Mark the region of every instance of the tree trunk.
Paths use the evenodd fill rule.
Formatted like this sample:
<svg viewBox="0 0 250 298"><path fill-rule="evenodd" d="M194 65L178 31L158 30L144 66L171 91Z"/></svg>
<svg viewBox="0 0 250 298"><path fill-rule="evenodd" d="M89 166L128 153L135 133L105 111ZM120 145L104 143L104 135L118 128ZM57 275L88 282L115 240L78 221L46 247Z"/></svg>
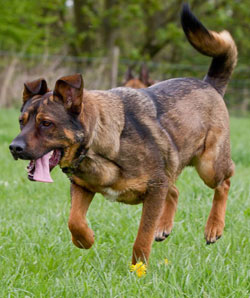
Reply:
<svg viewBox="0 0 250 298"><path fill-rule="evenodd" d="M104 8L105 16L103 17L102 24L102 38L104 46L104 47L107 51L109 53L112 51L115 44L116 36L116 28L112 25L112 21L113 17L112 14L112 10L117 3L117 1L115 0L105 0L104 3Z"/></svg>
<svg viewBox="0 0 250 298"><path fill-rule="evenodd" d="M77 35L76 38L76 48L75 50L77 54L86 53L90 53L93 48L95 41L93 37L89 32L92 30L91 27L92 26L90 16L86 13L84 13L84 7L88 7L88 10L93 11L94 11L94 5L95 1L78 0L74 0L74 16Z"/></svg>

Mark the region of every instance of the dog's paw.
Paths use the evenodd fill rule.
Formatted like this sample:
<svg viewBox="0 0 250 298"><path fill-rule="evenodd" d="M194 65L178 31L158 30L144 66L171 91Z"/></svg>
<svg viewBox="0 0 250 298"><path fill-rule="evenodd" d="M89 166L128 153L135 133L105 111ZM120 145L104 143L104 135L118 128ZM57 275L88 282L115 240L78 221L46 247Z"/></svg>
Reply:
<svg viewBox="0 0 250 298"><path fill-rule="evenodd" d="M91 247L94 243L94 238L92 239L87 239L78 235L77 237L76 237L72 235L72 241L75 246L82 249L87 249L91 248Z"/></svg>
<svg viewBox="0 0 250 298"><path fill-rule="evenodd" d="M159 242L163 241L170 235L172 228L169 228L165 227L161 229L159 228L157 229L155 233L155 241Z"/></svg>
<svg viewBox="0 0 250 298"><path fill-rule="evenodd" d="M90 228L88 232L89 233L85 233L84 236L79 234L76 235L72 234L72 240L73 244L79 248L85 249L89 249L94 243L94 233Z"/></svg>
<svg viewBox="0 0 250 298"><path fill-rule="evenodd" d="M94 244L94 233L88 226L86 222L82 221L73 220L69 220L68 225L70 231L72 235L72 240L73 244L79 248L88 249Z"/></svg>
<svg viewBox="0 0 250 298"><path fill-rule="evenodd" d="M206 225L205 230L205 234L204 232L206 243L208 244L212 244L216 242L222 236L224 228L224 223L221 221L213 219L209 219Z"/></svg>

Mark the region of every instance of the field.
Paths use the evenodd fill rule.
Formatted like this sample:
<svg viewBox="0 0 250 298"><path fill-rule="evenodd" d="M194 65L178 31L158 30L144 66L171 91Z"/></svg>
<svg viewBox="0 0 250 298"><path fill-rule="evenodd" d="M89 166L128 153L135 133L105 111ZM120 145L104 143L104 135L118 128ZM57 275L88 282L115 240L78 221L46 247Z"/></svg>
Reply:
<svg viewBox="0 0 250 298"><path fill-rule="evenodd" d="M211 206L213 191L206 187L192 168L187 168L180 177L177 186L180 192L179 204L173 232L165 242L153 244L147 276L139 278L129 271L133 242L136 236L142 206L129 206L108 202L98 194L90 207L88 218L91 227L95 232L96 242L90 250L80 250L73 246L67 226L67 221L70 207L69 182L65 175L59 169L55 169L52 174L55 183L50 184L34 183L27 180L25 169L27 162L13 160L8 150L8 145L18 131L18 110L0 110L0 117L0 225L0 297L157 297L250 297L250 122L248 118L231 118L232 153L236 166L236 173L233 178L227 210L225 231L223 236L216 244L207 246L203 238L204 227ZM163 262L166 258L170 261L167 265Z"/></svg>

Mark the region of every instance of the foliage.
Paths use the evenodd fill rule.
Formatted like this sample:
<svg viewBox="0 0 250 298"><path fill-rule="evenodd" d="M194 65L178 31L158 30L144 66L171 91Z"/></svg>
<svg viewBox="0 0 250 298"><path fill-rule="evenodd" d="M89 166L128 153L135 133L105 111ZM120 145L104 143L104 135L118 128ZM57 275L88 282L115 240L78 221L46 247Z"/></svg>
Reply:
<svg viewBox="0 0 250 298"><path fill-rule="evenodd" d="M186 50L192 53L188 44L183 42L184 38L179 21L182 0L174 0L127 0L100 0L94 1L76 0L72 1L60 0L42 0L38 1L24 0L20 1L16 0L10 1L0 0L1 9L0 14L0 50L18 50L22 49L35 53L47 50L51 53L61 51L65 45L69 52L74 49L74 53L92 55L105 54L110 50L110 46L119 45L121 49L123 58L151 59L158 55L164 47L169 46L168 50L163 55L173 62L189 60L189 55L186 55ZM248 38L250 14L247 1L222 0L210 1L191 0L190 4L195 14L210 28L216 30L228 29L236 39L240 52L240 64L249 61L250 43Z"/></svg>
<svg viewBox="0 0 250 298"><path fill-rule="evenodd" d="M100 65L93 71L93 61L100 58L107 57L110 65L114 46L118 46L120 50L120 73L119 82L123 81L122 77L126 71L128 65L135 65L138 69L142 61L146 61L152 75L152 79L161 80L179 76L204 77L211 59L198 54L188 43L180 26L180 15L182 0L95 0L41 0L37 1L27 0L0 0L0 56L11 54L16 59L16 53L20 53L20 61L11 61L11 59L0 59L0 83L4 90L0 92L0 105L4 105L11 100L3 98L12 93L9 83L13 81L17 69L27 77L35 71L29 66L35 61L27 62L22 57L35 57L39 54L44 56L35 62L45 67L47 57L53 54L57 54L69 57L74 56L71 67L68 71L84 72L78 56L87 60L87 66L94 74L104 72L105 79L110 77L110 66L106 65ZM248 38L250 26L250 12L247 0L210 0L206 1L196 0L189 0L190 5L193 11L209 29L219 31L226 29L230 31L236 42L239 53L238 65L234 73L227 99L231 106L239 108L244 111L250 109L250 84L248 63L250 59L250 39ZM107 88L106 84L100 84L97 88ZM59 60L52 56L51 60ZM25 71L27 66L29 73Z"/></svg>
<svg viewBox="0 0 250 298"><path fill-rule="evenodd" d="M63 44L63 40L62 36L63 32L60 18L60 14L66 9L64 0L42 0L38 1L26 0L22 1L16 0L9 1L5 0L0 0L0 49L4 51L27 52L35 54L36 53L59 51Z"/></svg>

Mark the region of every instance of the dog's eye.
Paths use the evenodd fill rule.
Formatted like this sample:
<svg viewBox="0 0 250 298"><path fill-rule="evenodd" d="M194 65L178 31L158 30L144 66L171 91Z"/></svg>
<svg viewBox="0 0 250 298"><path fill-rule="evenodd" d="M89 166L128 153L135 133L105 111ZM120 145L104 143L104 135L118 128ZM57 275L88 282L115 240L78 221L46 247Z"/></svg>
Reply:
<svg viewBox="0 0 250 298"><path fill-rule="evenodd" d="M43 127L48 127L52 125L52 122L46 120L42 120L44 121L41 121L40 125Z"/></svg>
<svg viewBox="0 0 250 298"><path fill-rule="evenodd" d="M19 119L19 123L20 127L23 127L24 123L23 119Z"/></svg>

